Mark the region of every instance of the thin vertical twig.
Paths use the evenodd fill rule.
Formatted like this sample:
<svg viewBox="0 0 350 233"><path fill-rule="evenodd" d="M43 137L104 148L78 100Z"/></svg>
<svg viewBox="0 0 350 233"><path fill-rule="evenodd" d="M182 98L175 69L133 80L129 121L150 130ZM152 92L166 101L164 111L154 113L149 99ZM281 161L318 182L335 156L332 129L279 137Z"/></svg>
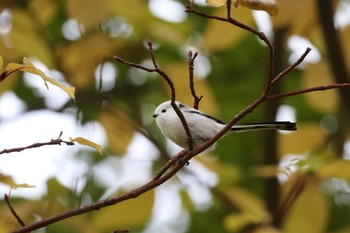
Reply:
<svg viewBox="0 0 350 233"><path fill-rule="evenodd" d="M199 103L203 97L202 94L199 98L197 95L194 86L195 85L194 80L194 62L197 56L198 56L198 52L196 52L193 54L191 50L189 50L188 55L188 59L189 77L189 84L191 93L194 99L194 102L193 107L196 109L200 108L199 107Z"/></svg>

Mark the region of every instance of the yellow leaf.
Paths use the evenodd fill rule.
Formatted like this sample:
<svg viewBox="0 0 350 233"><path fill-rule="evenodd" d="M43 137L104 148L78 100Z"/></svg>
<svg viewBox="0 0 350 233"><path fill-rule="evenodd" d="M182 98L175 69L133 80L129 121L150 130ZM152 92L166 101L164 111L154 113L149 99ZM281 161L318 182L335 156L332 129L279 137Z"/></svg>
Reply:
<svg viewBox="0 0 350 233"><path fill-rule="evenodd" d="M259 177L267 178L276 177L279 172L281 172L277 165L260 165L262 166L258 166L252 167L252 174Z"/></svg>
<svg viewBox="0 0 350 233"><path fill-rule="evenodd" d="M12 54L10 55L12 59L18 59L24 56L32 56L37 58L48 66L53 66L53 58L54 50L50 46L46 37L45 39L45 34L38 30L38 20L30 10L25 10L24 8L16 7L11 7L12 23L13 26L10 35L9 33L12 49L10 50ZM44 11L43 7L47 7L42 5L42 11Z"/></svg>
<svg viewBox="0 0 350 233"><path fill-rule="evenodd" d="M3 64L3 59L1 55L0 57L0 70L2 68Z"/></svg>
<svg viewBox="0 0 350 233"><path fill-rule="evenodd" d="M247 36L247 31L239 29L234 27L230 24L215 20L209 20L208 24L203 33L203 37L205 46L210 52L225 51L233 47L239 43L243 39ZM254 20L251 11L245 8L238 9L234 7L231 11L234 18L247 25L254 27ZM226 9L224 8L217 8L213 15L226 15ZM221 36L224 34L226 36Z"/></svg>
<svg viewBox="0 0 350 233"><path fill-rule="evenodd" d="M350 161L346 160L339 159L332 161L325 164L321 167L319 168L317 172L320 177L324 179L336 177L337 178L343 179L350 180Z"/></svg>
<svg viewBox="0 0 350 233"><path fill-rule="evenodd" d="M256 218L249 214L245 212L241 212L239 213L231 214L226 217L225 216L224 223L225 229L229 232L239 232L246 226L252 223L259 223L259 221L256 221Z"/></svg>
<svg viewBox="0 0 350 233"><path fill-rule="evenodd" d="M115 107L110 107L101 112L99 116L99 121L103 126L106 130L110 149L111 153L118 155L122 155L125 154L127 148L133 137L134 133L135 126L133 122L129 116L118 106L113 106Z"/></svg>
<svg viewBox="0 0 350 233"><path fill-rule="evenodd" d="M275 0L235 0L237 1L233 1L235 7L237 7L240 5L248 8L252 10L260 10L265 11L272 16L273 16L277 15L278 11L278 6ZM206 4L216 7L220 7L226 5L227 0L206 0Z"/></svg>
<svg viewBox="0 0 350 233"><path fill-rule="evenodd" d="M97 33L91 34L85 36L80 40L74 43L66 44L58 49L58 56L61 62L63 72L68 73L67 80L75 86L80 89L87 88L91 88L91 86L94 82L94 73L97 66L101 64L105 60L111 58L115 49L111 41L101 32ZM91 56L86 56L87 50Z"/></svg>
<svg viewBox="0 0 350 233"><path fill-rule="evenodd" d="M19 184L15 183L11 176L8 176L0 173L0 183L2 183L8 185L12 188L16 189L17 188L32 188L36 186L32 186L25 183Z"/></svg>
<svg viewBox="0 0 350 233"><path fill-rule="evenodd" d="M264 226L260 226L255 229L252 233L280 233L282 232L278 229L272 226L268 225L262 225Z"/></svg>
<svg viewBox="0 0 350 233"><path fill-rule="evenodd" d="M274 16L278 14L278 6L275 0L238 0L234 3L235 7L238 7L240 5L248 8L254 10L261 10L266 12L272 16Z"/></svg>
<svg viewBox="0 0 350 233"><path fill-rule="evenodd" d="M278 138L280 142L279 155L283 156L290 153L303 153L310 150L310 148L317 148L324 144L324 140L325 136L320 129L319 124L315 123L299 123L298 126L298 130L290 134L280 134ZM307 140L307 143L304 142Z"/></svg>
<svg viewBox="0 0 350 233"><path fill-rule="evenodd" d="M34 74L40 76L44 81L45 86L48 88L47 82L48 82L60 88L67 93L70 97L70 98L75 99L75 87L68 87L60 83L56 80L52 78L45 75L41 70L36 68L26 57L24 57L23 62L23 64L13 63L8 64L4 72L11 73L18 70Z"/></svg>
<svg viewBox="0 0 350 233"><path fill-rule="evenodd" d="M227 4L225 3L228 1L224 0L206 0L206 2L207 4L215 7L219 7Z"/></svg>
<svg viewBox="0 0 350 233"><path fill-rule="evenodd" d="M320 192L318 187L317 182L309 183L304 189L304 190L300 195L287 214L287 215L283 224L283 233L316 233L325 232L329 215L328 211L328 207L326 198Z"/></svg>
<svg viewBox="0 0 350 233"><path fill-rule="evenodd" d="M117 227L118 229L131 228L145 226L150 219L152 215L152 211L154 202L154 190L150 190L139 197L121 202L107 208L103 208L93 215L91 219L92 228L91 232L110 232Z"/></svg>
<svg viewBox="0 0 350 233"><path fill-rule="evenodd" d="M316 2L314 1L297 1L299 2L288 0L279 0L278 3L279 7L279 11L277 16L271 18L275 29L279 29L283 28L288 27L286 38L291 35L295 35L296 34L305 36L310 35L310 32L316 29L320 25L316 23L318 19L317 20Z"/></svg>
<svg viewBox="0 0 350 233"><path fill-rule="evenodd" d="M88 29L92 27L96 27L98 24L112 16L112 12L113 8L112 7L113 1L108 0L90 1L87 4L86 0L70 0L65 3L67 13L69 18L72 18L77 20L84 25L85 29ZM92 11L95 14L91 14Z"/></svg>
<svg viewBox="0 0 350 233"><path fill-rule="evenodd" d="M252 193L244 189L240 188L232 188L222 191L227 194L227 198L231 201L233 205L239 209L240 213L233 215L228 219L226 223L227 223L226 227L229 228L230 232L234 231L234 228L237 229L236 227L242 227L246 224L251 223L263 223L268 222L270 218L268 212L267 212L263 202L260 198L256 196Z"/></svg>
<svg viewBox="0 0 350 233"><path fill-rule="evenodd" d="M71 142L76 142L82 145L90 146L91 147L97 150L99 154L103 155L102 147L98 144L82 137L77 137L73 139L71 138L70 137Z"/></svg>
<svg viewBox="0 0 350 233"><path fill-rule="evenodd" d="M329 62L324 59L319 62L314 64L309 64L303 73L303 79L302 77L303 84L303 88L308 88L323 85L329 84L334 82L332 75L333 75L329 68L327 64ZM305 94L305 98L309 104L311 108L323 113L335 113L339 105L339 99L338 95L337 90L329 90L322 92L316 92Z"/></svg>

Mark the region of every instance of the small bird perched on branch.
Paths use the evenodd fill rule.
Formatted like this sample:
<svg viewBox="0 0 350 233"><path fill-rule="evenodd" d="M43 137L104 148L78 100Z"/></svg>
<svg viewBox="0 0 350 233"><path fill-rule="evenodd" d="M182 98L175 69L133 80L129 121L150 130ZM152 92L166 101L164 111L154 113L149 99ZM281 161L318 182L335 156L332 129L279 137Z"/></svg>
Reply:
<svg viewBox="0 0 350 233"><path fill-rule="evenodd" d="M225 123L211 116L201 112L198 110L176 101L176 104L184 116L191 134L193 141L193 149L197 148L204 144L213 137L227 125ZM179 117L173 108L170 101L167 101L160 104L155 110L153 116L159 129L162 133L164 135L179 146L185 149L189 149L188 138L185 129ZM279 121L281 122L263 123L256 123L240 125L235 125L225 134L261 130L284 130L291 131L296 130L296 123L285 121Z"/></svg>

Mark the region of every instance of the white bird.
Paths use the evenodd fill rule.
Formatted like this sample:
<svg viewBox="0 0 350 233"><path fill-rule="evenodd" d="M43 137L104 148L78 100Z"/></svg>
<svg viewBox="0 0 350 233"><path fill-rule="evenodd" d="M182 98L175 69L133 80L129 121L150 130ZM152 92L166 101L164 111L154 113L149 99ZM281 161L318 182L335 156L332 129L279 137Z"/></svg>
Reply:
<svg viewBox="0 0 350 233"><path fill-rule="evenodd" d="M176 101L176 104L186 120L193 139L193 149L198 148L209 140L225 127L225 123L211 116L201 112L198 110ZM167 101L160 104L155 110L153 116L155 119L156 123L162 134L179 146L185 149L189 148L187 136L186 132L180 119L173 108L170 101ZM296 130L296 123L285 121L280 122L264 123L258 123L239 125L234 125L226 134L237 132L242 132L258 130L287 130L289 131Z"/></svg>

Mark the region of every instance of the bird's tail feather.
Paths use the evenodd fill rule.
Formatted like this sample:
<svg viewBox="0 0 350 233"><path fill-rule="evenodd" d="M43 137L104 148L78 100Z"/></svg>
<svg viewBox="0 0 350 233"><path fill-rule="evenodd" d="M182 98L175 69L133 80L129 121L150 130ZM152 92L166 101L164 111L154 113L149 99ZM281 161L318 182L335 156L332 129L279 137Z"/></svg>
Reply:
<svg viewBox="0 0 350 233"><path fill-rule="evenodd" d="M240 125L236 125L231 128L231 132L242 132L260 130L283 130L292 131L297 129L297 124L293 122L285 121L281 121L281 122L261 123L246 124Z"/></svg>

